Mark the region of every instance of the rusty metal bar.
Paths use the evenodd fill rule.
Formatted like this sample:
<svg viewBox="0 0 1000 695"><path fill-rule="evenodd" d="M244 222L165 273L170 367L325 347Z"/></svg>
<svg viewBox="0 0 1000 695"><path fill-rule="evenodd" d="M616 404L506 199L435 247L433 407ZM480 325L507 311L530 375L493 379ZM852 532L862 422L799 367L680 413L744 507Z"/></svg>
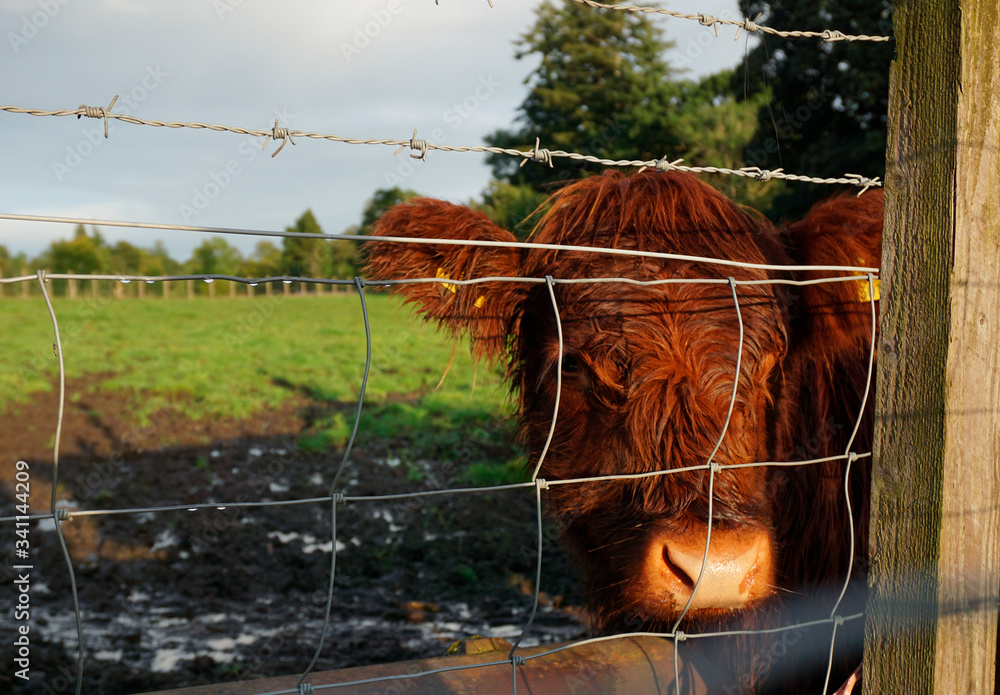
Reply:
<svg viewBox="0 0 1000 695"><path fill-rule="evenodd" d="M605 642L584 644L534 659L527 658L551 650L560 645L547 645L517 650L528 661L518 667L518 694L559 693L614 695L633 695L637 693L674 693L674 644L668 639L650 637L630 637ZM374 693L396 693L438 695L508 695L512 694L511 663L505 663L423 676L417 674L439 669L505 661L510 645L505 640L475 639L464 642L464 653L435 658L314 673L307 680L317 691L338 695L370 695ZM682 644L679 650L680 695L704 695L721 692L725 682L717 665L710 665ZM254 695L279 691L295 691L298 674L275 678L247 680L159 692L155 695ZM373 678L389 678L380 682L325 688L331 684L365 680Z"/></svg>

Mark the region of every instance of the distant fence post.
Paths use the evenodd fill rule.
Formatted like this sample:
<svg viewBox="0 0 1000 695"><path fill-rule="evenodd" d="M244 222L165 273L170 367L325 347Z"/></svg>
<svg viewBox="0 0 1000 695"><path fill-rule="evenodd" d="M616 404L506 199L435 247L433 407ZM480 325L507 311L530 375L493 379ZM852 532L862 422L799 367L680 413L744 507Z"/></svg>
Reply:
<svg viewBox="0 0 1000 695"><path fill-rule="evenodd" d="M881 336L879 346L871 513L872 532L864 666L864 690L875 693L994 693L1000 563L1000 378L997 368L1000 337L1000 66L997 60L996 35L1000 12L997 0L898 0L894 5L896 52L890 75L885 226L882 266Z"/></svg>
<svg viewBox="0 0 1000 695"><path fill-rule="evenodd" d="M187 299L194 299L194 280L187 280L186 285Z"/></svg>
<svg viewBox="0 0 1000 695"><path fill-rule="evenodd" d="M21 282L22 290L22 298L29 298L30 286L30 282ZM30 274L27 268L22 268L21 274L22 276Z"/></svg>
<svg viewBox="0 0 1000 695"><path fill-rule="evenodd" d="M98 295L98 281L92 278L90 281L91 293L91 299L97 299ZM93 270L90 275L96 274Z"/></svg>
<svg viewBox="0 0 1000 695"><path fill-rule="evenodd" d="M144 299L146 294L146 284L144 280L138 280L137 283L137 295L139 299Z"/></svg>
<svg viewBox="0 0 1000 695"><path fill-rule="evenodd" d="M162 295L163 299L169 299L170 281L161 281L162 291Z"/></svg>

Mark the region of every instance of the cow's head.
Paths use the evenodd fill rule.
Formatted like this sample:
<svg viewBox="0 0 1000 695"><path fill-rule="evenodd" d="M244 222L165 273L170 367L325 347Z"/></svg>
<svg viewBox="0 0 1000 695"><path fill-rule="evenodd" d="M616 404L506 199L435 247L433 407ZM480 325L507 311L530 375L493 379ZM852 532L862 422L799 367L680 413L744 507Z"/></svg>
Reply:
<svg viewBox="0 0 1000 695"><path fill-rule="evenodd" d="M504 246L515 238L470 208L429 199L412 200L387 212L376 227L376 235L501 242L482 247L429 244L369 243L367 273L373 279L438 278L438 282L397 287L423 313L455 333L469 335L475 356L507 364L509 381L519 400L521 431L535 461L546 444L561 381L557 423L539 475L550 480L668 471L651 477L551 486L548 504L582 562L594 613L604 628L641 624L663 626L680 615L700 577L689 614L711 619L767 604L779 588L787 540L781 537L782 500L768 467L731 467L781 458L796 427L778 420L794 416L795 407L776 403L789 394L784 365L823 370L848 358L867 340L869 306L859 300L866 280L790 288L769 281L790 275L763 266L793 264L870 265L878 261L878 247L848 225L821 230L807 218L787 240L760 216L738 206L707 185L686 174L647 172L630 177L612 172L569 185L553 197L526 250ZM691 259L606 254L551 245L681 254ZM536 284L496 281L463 285L454 282L486 277L543 279ZM637 282L561 282L623 277ZM705 554L711 505L711 545ZM711 477L705 467L710 460L719 466ZM705 257L749 265L704 262Z"/></svg>

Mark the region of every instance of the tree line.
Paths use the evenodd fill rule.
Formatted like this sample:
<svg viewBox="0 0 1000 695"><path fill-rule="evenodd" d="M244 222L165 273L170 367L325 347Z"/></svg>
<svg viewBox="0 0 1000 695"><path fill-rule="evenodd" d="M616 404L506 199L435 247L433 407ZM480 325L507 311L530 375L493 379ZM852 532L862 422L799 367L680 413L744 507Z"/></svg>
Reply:
<svg viewBox="0 0 1000 695"><path fill-rule="evenodd" d="M140 247L123 240L112 243L105 239L99 228L78 225L71 239L53 241L40 255L30 258L24 253L13 254L0 244L0 277L13 277L37 268L53 273L152 276L183 275L229 275L251 278L282 276L320 278L352 278L360 272L360 242L320 238L324 232L311 210L307 210L284 231L307 236L284 237L278 242L267 240L259 241L250 253L244 254L221 235L203 240L185 261L172 258L162 241L156 241L152 247ZM535 204L534 198L525 203L519 199L517 188L501 183L491 184L482 201L470 202L500 223L515 226L532 211L526 207ZM368 236L376 221L388 208L419 195L416 191L396 187L377 190L364 207L360 222L343 231L347 235ZM66 282L56 280L52 286L55 295L66 295L69 286ZM0 295L24 292L20 290L0 286ZM198 284L196 292L207 295L212 288ZM300 290L297 282L292 289Z"/></svg>
<svg viewBox="0 0 1000 695"><path fill-rule="evenodd" d="M593 154L606 159L682 159L693 165L753 166L819 176L839 177L848 172L884 176L889 61L893 50L892 43L826 43L761 36L741 66L693 81L684 75L704 51L701 42L677 47L646 14L595 10L567 0L547 0L537 7L534 23L516 42L515 57L539 62L526 81L527 93L517 112L515 126L486 136L488 145L529 150L538 139L542 147ZM305 238L262 241L246 256L220 236L205 240L185 262L172 259L160 241L145 249L124 241L108 244L97 229L78 227L73 239L55 242L36 259L13 255L0 245L0 273L8 277L30 266L61 272L155 275L220 273L252 277L272 276L353 277L359 269L358 243ZM596 173L603 167L562 158L554 159L552 167L500 155L488 156L493 178L479 199L470 203L521 240L528 236L551 191L567 181ZM852 33L892 34L890 0L842 0L836 4L810 0L740 0L742 14L772 26L817 31L833 28ZM775 219L797 217L819 198L834 192L824 186L717 176L710 183L738 202L755 208ZM364 209L360 223L345 233L365 235L384 210L418 194L395 186L376 191ZM323 233L312 212L307 210L288 230L310 234Z"/></svg>

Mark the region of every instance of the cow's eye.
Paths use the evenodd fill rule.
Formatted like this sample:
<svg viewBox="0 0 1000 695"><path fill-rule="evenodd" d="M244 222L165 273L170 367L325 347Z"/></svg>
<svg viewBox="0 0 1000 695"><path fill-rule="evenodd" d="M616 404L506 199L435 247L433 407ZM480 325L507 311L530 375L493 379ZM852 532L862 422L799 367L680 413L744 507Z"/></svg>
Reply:
<svg viewBox="0 0 1000 695"><path fill-rule="evenodd" d="M576 357L572 355L564 355L561 362L561 369L564 374L573 375L580 373L581 368L580 364Z"/></svg>

